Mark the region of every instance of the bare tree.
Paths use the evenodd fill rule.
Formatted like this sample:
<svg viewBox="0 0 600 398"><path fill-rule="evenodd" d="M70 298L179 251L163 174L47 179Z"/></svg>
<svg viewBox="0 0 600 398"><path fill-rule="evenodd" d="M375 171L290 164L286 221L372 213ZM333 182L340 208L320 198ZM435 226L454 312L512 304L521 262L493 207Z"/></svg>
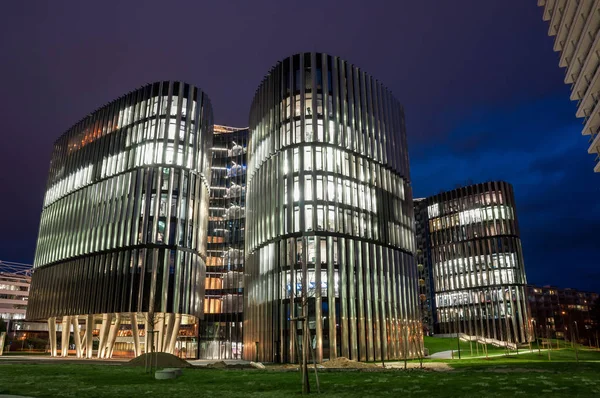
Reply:
<svg viewBox="0 0 600 398"><path fill-rule="evenodd" d="M144 313L145 327L145 337L144 351L146 355L145 358L145 369L146 373L152 373L152 371L157 369L157 356L155 349L154 336L157 331L155 330L157 325L160 321L164 319L164 315L160 313L156 314L153 310L152 312ZM155 360L153 365L152 360Z"/></svg>
<svg viewBox="0 0 600 398"><path fill-rule="evenodd" d="M301 321L302 339L299 355L300 356L299 360L301 368L302 386L302 394L310 394L310 385L308 367L309 355L312 355L318 392L320 392L318 375L316 363L316 356L311 342L309 325L308 302L309 298L307 278L307 267L305 262L302 262L302 278L301 307L302 315L300 316L291 318L291 321Z"/></svg>
<svg viewBox="0 0 600 398"><path fill-rule="evenodd" d="M413 344L415 352L420 364L420 368L423 368L423 343L422 345L423 332L420 323L417 323L418 326L411 329L411 340Z"/></svg>

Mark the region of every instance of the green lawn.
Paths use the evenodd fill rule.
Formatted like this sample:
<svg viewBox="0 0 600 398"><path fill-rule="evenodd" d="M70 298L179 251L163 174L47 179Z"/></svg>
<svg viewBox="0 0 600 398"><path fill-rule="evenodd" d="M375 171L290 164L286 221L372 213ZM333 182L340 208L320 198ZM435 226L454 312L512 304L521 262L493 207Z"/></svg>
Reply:
<svg viewBox="0 0 600 398"><path fill-rule="evenodd" d="M424 345L429 351L429 355L439 352L452 350L456 351L458 347L456 338L444 338L425 336L424 339ZM484 356L483 345L475 342L469 342L460 340L461 358L471 356L471 349L472 347L473 356ZM506 353L506 349L487 344L488 355ZM478 347L480 351L477 351Z"/></svg>
<svg viewBox="0 0 600 398"><path fill-rule="evenodd" d="M547 355L534 353L516 356L450 361L453 371L439 372L414 370L406 371L401 370L377 372L322 372L320 376L322 393L327 396L348 397L419 395L441 397L501 397L517 395L536 396L572 396L587 397L600 396L600 352L581 351L581 363L574 363L574 352L565 350L551 352L552 361L548 361ZM122 366L54 364L4 364L0 363L0 394L18 394L36 397L75 397L186 396L228 397L245 396L277 397L301 394L300 377L297 372L284 372L249 370L186 369L178 380L156 381L142 369ZM314 375L310 377L314 389Z"/></svg>

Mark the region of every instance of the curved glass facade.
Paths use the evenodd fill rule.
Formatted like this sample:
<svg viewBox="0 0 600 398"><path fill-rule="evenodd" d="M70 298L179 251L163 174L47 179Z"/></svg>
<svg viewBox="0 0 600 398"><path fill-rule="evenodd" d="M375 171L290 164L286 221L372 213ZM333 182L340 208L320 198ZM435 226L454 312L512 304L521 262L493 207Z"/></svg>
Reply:
<svg viewBox="0 0 600 398"><path fill-rule="evenodd" d="M459 333L511 342L524 342L529 340L529 315L525 290L526 280L512 185L505 182L489 182L456 189L428 198L427 210L429 221L430 247L435 295L435 308L440 334Z"/></svg>
<svg viewBox="0 0 600 398"><path fill-rule="evenodd" d="M244 358L263 361L296 362L303 328L295 319L303 313L301 298L303 290L308 298L308 323L317 361L342 356L362 361L398 358L415 349L408 343L414 331L419 330L417 273L413 258L414 244L413 209L403 109L384 86L360 69L336 57L317 53L305 53L286 58L274 67L260 85L251 106L247 195L246 273L244 303Z"/></svg>
<svg viewBox="0 0 600 398"><path fill-rule="evenodd" d="M137 330L136 316L148 318L148 314L163 314L157 325L158 351L173 351L168 333L176 334L180 324L194 324L203 311L210 162L210 149L212 145L212 109L209 99L201 90L182 82L157 82L131 92L97 110L75 125L56 141L51 159L50 174L41 219L28 312L29 319L91 315L91 327L102 320L101 335L111 325L132 322L131 328Z"/></svg>

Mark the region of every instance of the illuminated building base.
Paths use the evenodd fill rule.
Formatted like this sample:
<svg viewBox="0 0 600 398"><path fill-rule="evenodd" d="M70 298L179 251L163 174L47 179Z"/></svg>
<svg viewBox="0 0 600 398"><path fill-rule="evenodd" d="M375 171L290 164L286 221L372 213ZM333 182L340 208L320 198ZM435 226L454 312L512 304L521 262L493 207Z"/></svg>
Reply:
<svg viewBox="0 0 600 398"><path fill-rule="evenodd" d="M188 357L190 352L195 355L196 348L193 340L193 347L189 347L189 342L186 337L196 335L197 318L192 316L172 313L107 313L103 314L72 316L65 316L60 319L53 317L48 319L50 354L54 357L69 357L69 351L74 351L76 358L88 358L109 359L114 356L138 356L144 353L163 352L183 357ZM60 321L61 339L60 352L57 347L57 321ZM69 344L72 336L73 343Z"/></svg>

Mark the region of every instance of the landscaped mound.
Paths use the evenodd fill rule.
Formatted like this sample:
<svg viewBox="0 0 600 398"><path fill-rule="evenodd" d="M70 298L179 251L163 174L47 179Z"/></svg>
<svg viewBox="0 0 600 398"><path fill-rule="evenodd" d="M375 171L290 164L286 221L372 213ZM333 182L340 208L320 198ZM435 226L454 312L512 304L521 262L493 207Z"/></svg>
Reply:
<svg viewBox="0 0 600 398"><path fill-rule="evenodd" d="M379 367L375 364L371 363L367 363L350 360L344 357L338 357L338 358L321 363L323 367L328 368L374 368Z"/></svg>
<svg viewBox="0 0 600 398"><path fill-rule="evenodd" d="M186 361L174 355L168 353L160 352L152 353L144 354L133 359L126 363L125 364L126 366L143 367L147 365L159 368L185 368L192 367L192 365Z"/></svg>
<svg viewBox="0 0 600 398"><path fill-rule="evenodd" d="M220 362L211 363L206 366L207 368L216 369L225 369L229 366L223 361L218 361Z"/></svg>

